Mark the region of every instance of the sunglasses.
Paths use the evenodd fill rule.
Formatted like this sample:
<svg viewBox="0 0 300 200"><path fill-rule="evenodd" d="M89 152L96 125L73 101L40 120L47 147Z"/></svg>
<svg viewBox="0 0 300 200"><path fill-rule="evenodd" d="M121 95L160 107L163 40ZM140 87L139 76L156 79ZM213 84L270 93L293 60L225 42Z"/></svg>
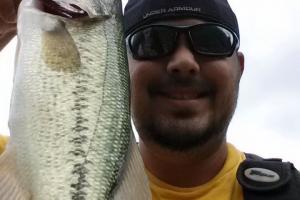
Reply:
<svg viewBox="0 0 300 200"><path fill-rule="evenodd" d="M127 44L132 54L133 58L138 60L142 60L153 59L163 57L171 54L175 50L177 45L177 41L179 34L183 32L187 35L190 46L193 51L201 55L210 56L215 56L230 57L239 47L239 40L236 34L231 30L227 28L220 24L214 23L207 23L203 24L199 24L190 26L180 26L158 25L149 25L141 27L130 34L127 38Z"/></svg>

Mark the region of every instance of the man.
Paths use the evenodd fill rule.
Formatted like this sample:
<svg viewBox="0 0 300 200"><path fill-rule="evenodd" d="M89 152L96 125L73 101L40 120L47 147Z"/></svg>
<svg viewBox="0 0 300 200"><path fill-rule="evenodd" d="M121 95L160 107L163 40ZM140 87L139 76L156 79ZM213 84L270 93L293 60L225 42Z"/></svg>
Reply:
<svg viewBox="0 0 300 200"><path fill-rule="evenodd" d="M166 200L186 199L201 200L213 200L217 199L228 200L246 199L286 199L278 191L284 183L284 175L279 174L275 167L284 168L282 163L277 160L270 160L258 162L246 161L240 166L245 158L245 154L226 142L226 132L236 106L238 95L239 83L244 67L244 55L238 51L239 43L239 30L236 17L226 0L166 0L162 1L146 0L130 0L126 6L124 15L131 83L132 118L140 137L140 149L149 177L153 199ZM300 198L298 185L298 192L288 196L290 200ZM238 181L235 177L239 166ZM300 179L297 173L297 179L299 184ZM287 168L295 169L289 166Z"/></svg>
<svg viewBox="0 0 300 200"><path fill-rule="evenodd" d="M154 199L242 199L242 191L235 177L237 167L245 158L244 154L240 152L231 145L226 143L226 131L236 106L239 83L244 67L244 55L237 51L239 43L239 35L237 22L234 14L225 0L194 1L168 1L130 0L125 9L125 28L129 50L129 67L131 79L132 117L140 137L140 146L143 159L151 181L151 187ZM191 27L183 30L179 27Z"/></svg>
<svg viewBox="0 0 300 200"><path fill-rule="evenodd" d="M274 160L244 161L247 157L232 145L226 142L226 132L235 109L238 95L239 82L244 68L244 55L238 51L239 43L239 29L235 15L226 0L129 0L124 15L131 83L132 117L140 137L140 149L149 177L153 200L212 200L219 199L224 200L257 199L299 199L300 194L295 181L299 177L292 166ZM235 178L237 171L239 181Z"/></svg>

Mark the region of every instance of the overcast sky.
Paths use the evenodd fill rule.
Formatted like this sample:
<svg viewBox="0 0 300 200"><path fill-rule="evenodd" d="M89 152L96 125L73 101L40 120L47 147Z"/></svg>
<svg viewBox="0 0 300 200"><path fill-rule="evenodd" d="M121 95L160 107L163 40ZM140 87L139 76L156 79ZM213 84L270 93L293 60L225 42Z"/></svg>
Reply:
<svg viewBox="0 0 300 200"><path fill-rule="evenodd" d="M300 26L298 21L300 18L300 0L229 0L238 18L240 26L241 42L241 46L240 50L244 53L246 62L240 88L240 95L237 109L234 117L228 132L228 140L243 151L255 153L267 157L280 157L293 162L300 169L300 136L299 131L300 113L300 96L299 92L300 86ZM0 105L0 133L9 134L7 126L10 94L12 85L12 73L14 65L14 50L16 43L16 38L0 54L0 88L1 92Z"/></svg>

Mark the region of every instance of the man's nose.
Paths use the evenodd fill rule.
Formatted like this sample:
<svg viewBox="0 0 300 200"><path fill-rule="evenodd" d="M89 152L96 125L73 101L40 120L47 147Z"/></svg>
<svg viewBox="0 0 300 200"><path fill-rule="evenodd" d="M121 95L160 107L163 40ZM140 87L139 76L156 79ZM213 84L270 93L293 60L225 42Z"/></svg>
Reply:
<svg viewBox="0 0 300 200"><path fill-rule="evenodd" d="M177 46L175 50L172 54L168 63L167 68L167 72L173 74L171 75L181 76L187 78L189 77L187 76L195 76L200 71L200 67L187 39L188 38L184 35L180 35L177 42Z"/></svg>

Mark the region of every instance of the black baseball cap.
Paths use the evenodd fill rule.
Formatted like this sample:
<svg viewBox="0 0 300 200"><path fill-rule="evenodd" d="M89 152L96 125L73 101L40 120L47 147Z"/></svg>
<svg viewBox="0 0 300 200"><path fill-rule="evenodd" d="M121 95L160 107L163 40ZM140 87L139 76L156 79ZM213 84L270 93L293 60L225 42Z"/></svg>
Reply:
<svg viewBox="0 0 300 200"><path fill-rule="evenodd" d="M232 30L239 37L239 29L237 20L236 16L232 10L227 0L129 0L125 7L124 14L124 19L125 35L127 36L133 31L143 25L146 25L154 22L158 20L177 18L189 17L198 18L210 22L214 22L219 23Z"/></svg>

